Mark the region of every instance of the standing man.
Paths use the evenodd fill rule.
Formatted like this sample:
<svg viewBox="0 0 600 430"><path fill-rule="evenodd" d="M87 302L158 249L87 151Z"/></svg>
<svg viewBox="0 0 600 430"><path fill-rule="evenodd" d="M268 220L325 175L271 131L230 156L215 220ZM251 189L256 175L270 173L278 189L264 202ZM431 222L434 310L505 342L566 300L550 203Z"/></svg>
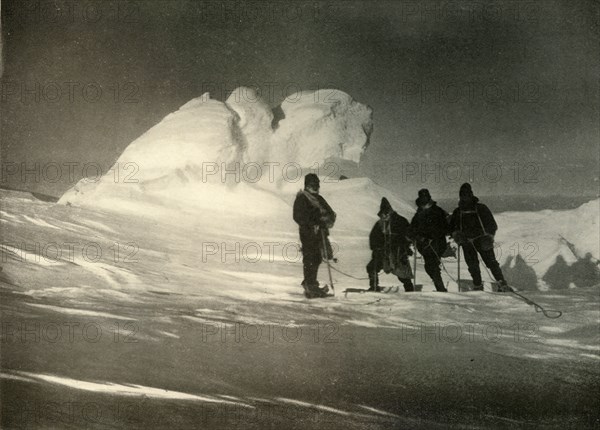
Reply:
<svg viewBox="0 0 600 430"><path fill-rule="evenodd" d="M383 269L385 273L394 273L402 283L406 292L414 291L414 287L411 280L412 274L408 260L408 256L413 254L410 248L410 243L407 238L409 225L408 220L394 211L388 200L384 197L381 201L380 208L378 215L380 218L373 227L369 236L369 242L372 253L372 258L366 268L369 278L370 291L381 291L378 282L378 272Z"/></svg>
<svg viewBox="0 0 600 430"><path fill-rule="evenodd" d="M508 287L494 252L494 236L498 228L492 213L486 205L479 203L479 199L474 195L470 183L465 183L460 187L458 208L454 210L450 222L452 236L456 243L463 248L464 257L474 284L474 290L483 291L483 286L479 264L478 253L500 286L498 290L502 292L508 291Z"/></svg>
<svg viewBox="0 0 600 430"><path fill-rule="evenodd" d="M412 220L410 225L412 238L415 240L417 249L424 259L426 272L432 280L437 291L442 292L448 292L441 277L440 263L440 259L447 247L446 236L449 232L449 229L447 220L448 214L433 201L427 189L421 189L418 193L418 197L415 202L417 206L417 211Z"/></svg>
<svg viewBox="0 0 600 430"><path fill-rule="evenodd" d="M323 297L327 297L328 287L320 288L317 280L318 268L323 258L333 259L332 252L328 237L330 228L335 224L336 214L321 195L319 195L320 182L318 176L312 173L305 175L304 190L298 192L293 206L293 219L299 226L300 241L302 246L304 279L302 283L305 293L305 297L310 299Z"/></svg>

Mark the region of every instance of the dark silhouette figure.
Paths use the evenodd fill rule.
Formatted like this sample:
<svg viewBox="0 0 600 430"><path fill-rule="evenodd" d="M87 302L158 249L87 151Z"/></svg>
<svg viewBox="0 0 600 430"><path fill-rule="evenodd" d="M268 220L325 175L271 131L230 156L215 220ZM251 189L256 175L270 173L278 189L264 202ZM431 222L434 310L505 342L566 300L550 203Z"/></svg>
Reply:
<svg viewBox="0 0 600 430"><path fill-rule="evenodd" d="M320 288L317 279L319 265L323 259L332 260L333 254L329 240L329 228L333 227L336 219L336 214L323 197L319 195L320 181L316 174L310 173L305 176L305 189L299 192L296 197L293 208L293 218L299 226L299 233L302 246L304 279L302 283L307 298L326 297L328 288Z"/></svg>
<svg viewBox="0 0 600 430"><path fill-rule="evenodd" d="M428 189L421 189L418 193L418 197L415 202L417 206L417 210L410 224L411 236L415 241L417 250L423 256L426 272L432 280L437 291L446 292L447 290L442 279L440 266L441 262L440 258L445 254L447 247L446 235L450 232L447 220L448 214L441 208L437 204L432 198Z"/></svg>
<svg viewBox="0 0 600 430"><path fill-rule="evenodd" d="M501 269L509 285L515 287L520 290L537 290L537 276L534 270L526 262L519 253L514 259L515 262L514 267L510 267L513 260L513 256L509 256Z"/></svg>
<svg viewBox="0 0 600 430"><path fill-rule="evenodd" d="M406 292L415 291L411 278L412 274L408 258L413 253L410 249L410 243L407 238L409 226L408 220L393 210L386 197L382 198L378 215L380 219L374 225L369 236L369 242L372 253L372 258L366 268L369 278L370 291L380 291L378 274L382 269L386 273L394 273L402 283Z"/></svg>
<svg viewBox="0 0 600 430"><path fill-rule="evenodd" d="M450 219L450 229L455 242L462 247L465 261L473 281L474 290L483 290L478 254L499 285L498 290L502 292L507 291L505 278L494 253L494 236L498 228L492 213L486 205L479 203L479 199L475 196L469 183L465 183L460 187L459 196L459 202Z"/></svg>
<svg viewBox="0 0 600 430"><path fill-rule="evenodd" d="M558 255L554 264L548 270L542 279L549 285L551 289L555 290L568 289L570 284L571 276L571 268L566 262L564 258L560 255Z"/></svg>

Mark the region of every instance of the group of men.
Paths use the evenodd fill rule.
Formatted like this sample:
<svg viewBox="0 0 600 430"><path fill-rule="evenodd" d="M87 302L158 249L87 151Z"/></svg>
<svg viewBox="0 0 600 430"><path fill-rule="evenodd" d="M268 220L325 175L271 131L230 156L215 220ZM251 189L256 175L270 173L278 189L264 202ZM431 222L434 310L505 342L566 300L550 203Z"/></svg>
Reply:
<svg viewBox="0 0 600 430"><path fill-rule="evenodd" d="M451 236L464 252L464 258L473 282L473 290L483 290L478 254L499 284L498 291L506 291L508 287L494 253L494 236L497 230L497 225L491 212L474 194L469 183L460 186L458 207L450 215L436 204L427 189L421 189L416 200L417 210L410 223L395 211L385 196L381 201L378 220L370 231L369 240L372 257L366 268L369 278L369 291L380 291L378 275L381 270L396 275L407 292L414 291L412 270L408 258L414 253L410 246L414 243L417 251L422 255L426 272L433 282L437 291L443 292L447 291L441 276L441 260L448 248L447 235ZM320 287L317 277L319 265L324 259L331 260L333 255L328 237L336 219L336 213L319 193L320 181L316 174L310 173L305 176L305 188L297 194L293 210L293 217L299 227L303 258L304 279L302 284L306 298L326 297L329 293L327 286Z"/></svg>

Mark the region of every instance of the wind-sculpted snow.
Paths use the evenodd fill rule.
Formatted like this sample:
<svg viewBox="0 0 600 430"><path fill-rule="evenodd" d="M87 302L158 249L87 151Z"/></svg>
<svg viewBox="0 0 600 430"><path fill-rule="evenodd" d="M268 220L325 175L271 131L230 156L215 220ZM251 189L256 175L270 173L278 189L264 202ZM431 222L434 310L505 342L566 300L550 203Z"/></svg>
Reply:
<svg viewBox="0 0 600 430"><path fill-rule="evenodd" d="M284 116L275 132L272 147L275 154L275 160L280 160L286 162L295 161L303 167L309 167L316 163L321 164L330 157L335 157L359 163L362 155L369 143L369 138L372 131L371 109L355 101L346 93L336 90L320 90L315 92L305 92L288 97L281 106Z"/></svg>
<svg viewBox="0 0 600 430"><path fill-rule="evenodd" d="M205 212L210 209L214 215L220 211L242 214L252 207L266 217L282 188L290 183L300 187L304 174L316 169L321 176L336 180L342 175L355 174L361 157L368 145L372 128L371 109L355 101L346 93L336 90L323 90L292 94L279 106L277 118L266 103L251 89L242 87L233 91L225 102L216 101L207 94L192 100L165 118L128 146L108 173L95 182L83 179L61 197L59 203L100 208L134 214L142 212L167 217L174 211ZM128 169L129 175L115 176L119 169Z"/></svg>

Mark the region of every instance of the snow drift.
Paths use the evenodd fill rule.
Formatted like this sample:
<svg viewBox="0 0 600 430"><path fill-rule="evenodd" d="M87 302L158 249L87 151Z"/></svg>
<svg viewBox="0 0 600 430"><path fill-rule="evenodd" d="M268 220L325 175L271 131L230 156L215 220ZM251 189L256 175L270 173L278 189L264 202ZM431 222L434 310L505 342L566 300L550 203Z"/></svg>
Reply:
<svg viewBox="0 0 600 430"><path fill-rule="evenodd" d="M133 162L138 169L132 180L115 182L112 172L93 184L84 178L61 198L59 203L103 208L120 211L143 210L149 205L174 208L178 210L191 211L211 209L231 213L250 212L258 216L267 216L278 205L287 204L272 193L282 194L282 189L291 183L296 191L302 184L302 177L310 171L316 171L321 175L337 180L342 174L349 176L369 143L372 126L372 112L370 108L353 100L348 94L337 90L321 90L290 95L277 109L277 118L265 102L250 88L237 88L224 103L209 98L209 93L191 100L129 145L117 161L117 166Z"/></svg>

